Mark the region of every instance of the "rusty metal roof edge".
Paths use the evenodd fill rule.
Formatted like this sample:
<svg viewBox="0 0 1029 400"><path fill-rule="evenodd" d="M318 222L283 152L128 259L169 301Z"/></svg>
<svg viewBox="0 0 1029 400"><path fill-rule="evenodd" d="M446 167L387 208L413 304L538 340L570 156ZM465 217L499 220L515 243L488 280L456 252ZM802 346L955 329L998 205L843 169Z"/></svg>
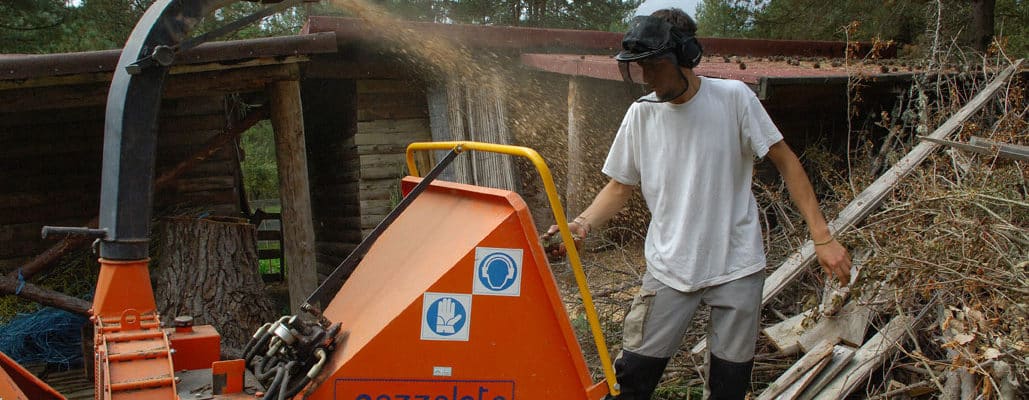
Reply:
<svg viewBox="0 0 1029 400"><path fill-rule="evenodd" d="M569 47L583 49L613 51L620 48L622 33L612 32L490 25L450 24L404 21L404 24L414 31L436 33L472 47L517 48L552 47ZM359 18L315 16L309 17L304 29L310 32L336 32L340 44L374 38L382 38L382 34L373 31L373 26L366 20Z"/></svg>
<svg viewBox="0 0 1029 400"><path fill-rule="evenodd" d="M321 32L319 33L206 43L176 56L175 65L199 64L268 57L280 57L305 54L333 53L337 51L335 32ZM16 80L54 76L109 72L115 69L121 53L120 49L84 52L26 55L0 55L0 80Z"/></svg>
<svg viewBox="0 0 1029 400"><path fill-rule="evenodd" d="M615 51L621 48L622 32L614 32L490 25L450 24L404 21L413 31L434 32L473 47L524 48L560 47L599 51ZM843 57L847 42L765 39L700 37L700 41L704 46L707 54L776 56ZM374 38L382 38L382 34L374 32L369 22L359 18L319 16L311 16L304 25L303 32L336 32L340 44ZM896 45L886 45L879 48L880 58L891 58L896 56ZM858 43L858 54L868 53L874 47L872 43Z"/></svg>

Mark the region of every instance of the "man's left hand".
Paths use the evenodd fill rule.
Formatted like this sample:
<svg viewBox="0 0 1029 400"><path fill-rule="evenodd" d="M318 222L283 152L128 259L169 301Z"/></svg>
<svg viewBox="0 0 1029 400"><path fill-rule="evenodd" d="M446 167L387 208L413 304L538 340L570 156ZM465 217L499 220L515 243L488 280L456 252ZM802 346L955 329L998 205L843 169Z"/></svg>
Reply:
<svg viewBox="0 0 1029 400"><path fill-rule="evenodd" d="M841 286L849 285L850 281L851 259L846 249L837 241L834 238L831 242L821 245L816 245L815 250L818 262L826 271L829 275L834 276L840 281Z"/></svg>

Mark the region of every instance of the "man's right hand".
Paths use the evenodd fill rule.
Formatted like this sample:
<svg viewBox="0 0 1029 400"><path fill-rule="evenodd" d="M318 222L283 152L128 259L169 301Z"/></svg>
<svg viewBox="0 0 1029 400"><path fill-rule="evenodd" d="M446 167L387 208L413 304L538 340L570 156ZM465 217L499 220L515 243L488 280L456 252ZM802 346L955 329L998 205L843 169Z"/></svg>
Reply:
<svg viewBox="0 0 1029 400"><path fill-rule="evenodd" d="M567 250L559 232L559 225L552 225L541 237L545 245L545 251L548 257L552 260L559 260L564 258L567 254ZM571 233L577 250L581 250L583 241L588 233L588 229L578 223L573 221L568 224L569 229Z"/></svg>

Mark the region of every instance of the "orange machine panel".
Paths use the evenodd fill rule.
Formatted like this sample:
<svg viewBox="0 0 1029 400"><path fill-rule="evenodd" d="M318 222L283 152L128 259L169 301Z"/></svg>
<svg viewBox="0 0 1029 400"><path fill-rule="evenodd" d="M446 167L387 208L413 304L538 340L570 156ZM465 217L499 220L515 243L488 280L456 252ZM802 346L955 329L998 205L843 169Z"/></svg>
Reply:
<svg viewBox="0 0 1029 400"><path fill-rule="evenodd" d="M212 392L215 394L228 394L239 393L243 391L245 375L245 361L241 359L221 361L214 362L211 366L212 372Z"/></svg>
<svg viewBox="0 0 1029 400"><path fill-rule="evenodd" d="M66 398L55 390L32 374L2 352L0 352L0 399L17 400L63 400Z"/></svg>
<svg viewBox="0 0 1029 400"><path fill-rule="evenodd" d="M173 364L176 371L187 370L206 369L212 367L212 363L220 360L220 335L214 327L209 325L190 326L189 329L177 328L168 328L164 329L168 337L171 347L175 351L172 355Z"/></svg>
<svg viewBox="0 0 1029 400"><path fill-rule="evenodd" d="M361 400L409 399L488 400L534 399L595 400L603 395L591 379L524 200L511 191L436 181L384 232L324 312L326 318L343 324L343 338L325 369L330 372L317 385L311 398ZM407 177L403 185L409 190L419 179Z"/></svg>

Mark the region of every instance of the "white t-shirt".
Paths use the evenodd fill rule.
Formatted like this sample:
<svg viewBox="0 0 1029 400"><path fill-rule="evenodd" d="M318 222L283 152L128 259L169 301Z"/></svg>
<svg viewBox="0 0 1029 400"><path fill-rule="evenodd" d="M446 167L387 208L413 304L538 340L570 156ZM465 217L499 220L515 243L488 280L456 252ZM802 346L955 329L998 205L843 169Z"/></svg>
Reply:
<svg viewBox="0 0 1029 400"><path fill-rule="evenodd" d="M679 291L691 291L728 282L760 271L766 266L757 205L751 189L754 160L765 156L770 146L782 140L782 136L753 92L743 82L702 77L699 91L691 100L683 104L638 102L630 107L624 118L608 155L603 172L620 183L640 186L652 217L646 238L645 255L649 272L661 282Z"/></svg>

